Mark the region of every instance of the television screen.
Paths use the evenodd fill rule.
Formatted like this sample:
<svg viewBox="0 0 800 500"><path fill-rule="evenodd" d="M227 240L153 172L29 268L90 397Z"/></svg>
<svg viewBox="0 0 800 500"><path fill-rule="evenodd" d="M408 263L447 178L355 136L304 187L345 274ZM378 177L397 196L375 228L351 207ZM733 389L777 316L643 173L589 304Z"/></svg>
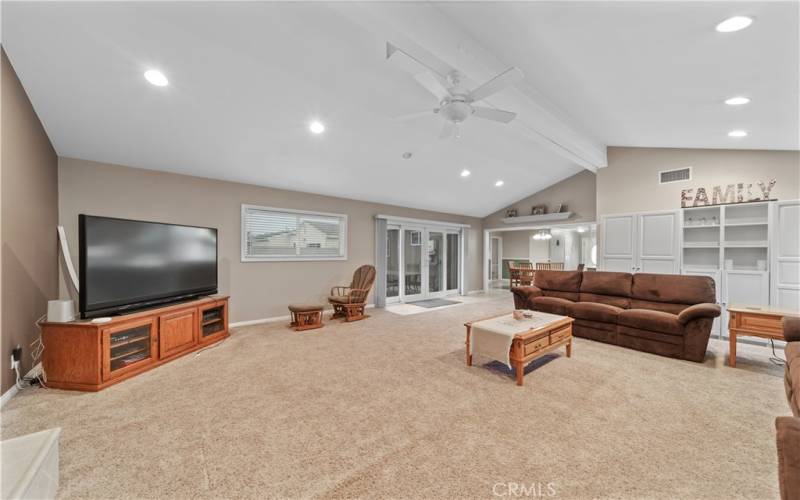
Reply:
<svg viewBox="0 0 800 500"><path fill-rule="evenodd" d="M81 214L79 218L80 264L79 296L81 314L84 318L118 313L200 295L217 293L217 229L91 216Z"/></svg>

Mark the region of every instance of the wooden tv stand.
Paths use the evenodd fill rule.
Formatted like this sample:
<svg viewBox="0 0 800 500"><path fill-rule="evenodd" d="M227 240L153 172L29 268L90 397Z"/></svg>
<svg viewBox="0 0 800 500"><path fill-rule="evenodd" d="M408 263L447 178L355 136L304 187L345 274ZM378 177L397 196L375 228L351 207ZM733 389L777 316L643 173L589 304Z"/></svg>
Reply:
<svg viewBox="0 0 800 500"><path fill-rule="evenodd" d="M228 337L228 296L214 296L115 317L108 323L96 324L88 320L60 323L45 322L41 324L44 348L42 362L46 375L48 387L63 389L87 391L98 391Z"/></svg>

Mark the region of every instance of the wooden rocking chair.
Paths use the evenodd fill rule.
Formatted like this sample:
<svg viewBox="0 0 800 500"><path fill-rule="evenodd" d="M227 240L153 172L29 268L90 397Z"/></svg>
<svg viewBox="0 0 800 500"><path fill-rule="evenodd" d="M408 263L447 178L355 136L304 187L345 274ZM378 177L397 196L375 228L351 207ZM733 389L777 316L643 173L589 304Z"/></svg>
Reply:
<svg viewBox="0 0 800 500"><path fill-rule="evenodd" d="M376 277L376 271L373 265L365 265L360 267L355 271L352 282L350 286L337 286L332 288L328 300L335 310L332 318L337 318L344 317L347 322L354 321L363 319L367 317L364 312L367 297Z"/></svg>

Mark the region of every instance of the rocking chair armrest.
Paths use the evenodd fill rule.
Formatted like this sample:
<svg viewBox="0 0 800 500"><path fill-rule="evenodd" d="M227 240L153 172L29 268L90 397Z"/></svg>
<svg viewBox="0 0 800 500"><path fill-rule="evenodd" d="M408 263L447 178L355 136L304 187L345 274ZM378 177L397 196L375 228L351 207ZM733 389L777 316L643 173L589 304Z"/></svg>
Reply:
<svg viewBox="0 0 800 500"><path fill-rule="evenodd" d="M350 288L349 286L336 286L331 288L331 291L330 295L335 296L344 296L348 295L347 290L351 289Z"/></svg>

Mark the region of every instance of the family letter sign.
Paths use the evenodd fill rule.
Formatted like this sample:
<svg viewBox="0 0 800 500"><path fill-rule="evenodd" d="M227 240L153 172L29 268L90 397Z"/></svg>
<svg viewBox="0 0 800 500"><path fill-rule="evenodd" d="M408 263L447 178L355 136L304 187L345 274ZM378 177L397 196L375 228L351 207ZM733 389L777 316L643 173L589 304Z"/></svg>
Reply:
<svg viewBox="0 0 800 500"><path fill-rule="evenodd" d="M771 199L770 196L771 191L776 184L776 180L772 179L767 183L758 180L754 185L758 186L760 193L753 193L753 183L747 183L729 184L725 186L720 185L711 187L711 201L705 187L698 187L695 192L694 188L685 189L681 191L681 208L726 204L740 203L756 201L766 201Z"/></svg>

